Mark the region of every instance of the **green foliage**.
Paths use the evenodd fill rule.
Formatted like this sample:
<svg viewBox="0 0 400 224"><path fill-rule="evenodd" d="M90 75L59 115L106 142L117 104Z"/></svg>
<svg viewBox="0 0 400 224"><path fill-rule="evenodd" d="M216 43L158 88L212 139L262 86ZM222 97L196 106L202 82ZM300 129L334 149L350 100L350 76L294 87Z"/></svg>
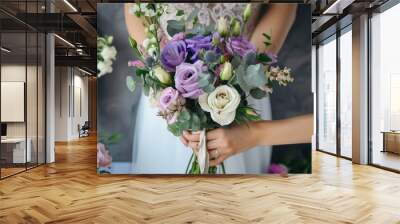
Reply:
<svg viewBox="0 0 400 224"><path fill-rule="evenodd" d="M215 88L213 84L214 80L214 78L212 74L203 72L199 75L198 82L199 86L206 92L208 93L212 92Z"/></svg>
<svg viewBox="0 0 400 224"><path fill-rule="evenodd" d="M250 89L250 94L253 98L257 99L261 99L267 95L267 93L263 90L262 90L259 88L255 88L251 90Z"/></svg>
<svg viewBox="0 0 400 224"><path fill-rule="evenodd" d="M268 82L264 73L265 72L263 67L261 64L258 64L254 65L249 65L246 70L246 76L245 74L244 79L249 87L259 87L264 85Z"/></svg>
<svg viewBox="0 0 400 224"><path fill-rule="evenodd" d="M245 91L249 91L255 88L257 88L261 86L264 86L267 82L268 81L264 73L264 68L261 64L251 65L247 66L244 62L235 70L236 83Z"/></svg>
<svg viewBox="0 0 400 224"><path fill-rule="evenodd" d="M138 49L137 43L133 38L129 37L129 44L132 50L133 55L137 58L143 61L143 57L139 50Z"/></svg>
<svg viewBox="0 0 400 224"><path fill-rule="evenodd" d="M167 31L170 36L173 36L178 33L186 31L185 30L185 22L180 20L168 20L167 23Z"/></svg>
<svg viewBox="0 0 400 224"><path fill-rule="evenodd" d="M206 51L204 55L204 62L208 64L214 63L218 61L219 57L218 56L215 52L216 51Z"/></svg>
<svg viewBox="0 0 400 224"><path fill-rule="evenodd" d="M176 14L176 16L180 16L184 15L184 10L178 10Z"/></svg>
<svg viewBox="0 0 400 224"><path fill-rule="evenodd" d="M262 54L258 54L256 59L258 59L256 60L263 63L267 63L272 61L272 60L267 54L261 53Z"/></svg>
<svg viewBox="0 0 400 224"><path fill-rule="evenodd" d="M233 68L235 69L239 67L241 65L242 61L242 59L238 56L236 55L232 58L231 63Z"/></svg>
<svg viewBox="0 0 400 224"><path fill-rule="evenodd" d="M134 92L136 88L136 82L131 76L127 76L126 79L126 84L128 89L132 92Z"/></svg>
<svg viewBox="0 0 400 224"><path fill-rule="evenodd" d="M253 65L257 63L257 57L256 53L252 52L250 52L246 54L244 58L244 60L247 66L248 65Z"/></svg>

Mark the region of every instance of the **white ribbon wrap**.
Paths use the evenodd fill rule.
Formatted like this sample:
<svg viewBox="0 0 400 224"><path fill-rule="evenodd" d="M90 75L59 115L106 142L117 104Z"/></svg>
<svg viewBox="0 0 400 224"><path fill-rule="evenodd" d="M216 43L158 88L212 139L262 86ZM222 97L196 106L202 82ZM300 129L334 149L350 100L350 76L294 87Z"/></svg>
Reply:
<svg viewBox="0 0 400 224"><path fill-rule="evenodd" d="M204 129L200 132L199 150L197 154L197 159L200 169L201 174L208 174L209 164L209 154L207 149L206 132Z"/></svg>

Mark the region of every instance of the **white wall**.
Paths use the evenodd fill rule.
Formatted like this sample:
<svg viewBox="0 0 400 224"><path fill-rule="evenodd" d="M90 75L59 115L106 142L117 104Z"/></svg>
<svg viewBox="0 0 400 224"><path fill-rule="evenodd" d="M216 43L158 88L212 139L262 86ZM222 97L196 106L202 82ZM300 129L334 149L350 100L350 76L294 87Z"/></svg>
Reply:
<svg viewBox="0 0 400 224"><path fill-rule="evenodd" d="M84 76L84 74L75 68L69 67L56 67L55 100L55 141L67 141L79 138L78 125L83 125L88 119L88 78Z"/></svg>

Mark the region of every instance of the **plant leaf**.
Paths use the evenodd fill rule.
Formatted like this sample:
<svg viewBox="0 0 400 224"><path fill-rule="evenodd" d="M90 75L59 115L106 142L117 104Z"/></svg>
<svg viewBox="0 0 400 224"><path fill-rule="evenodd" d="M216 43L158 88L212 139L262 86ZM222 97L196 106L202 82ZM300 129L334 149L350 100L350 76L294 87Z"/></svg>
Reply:
<svg viewBox="0 0 400 224"><path fill-rule="evenodd" d="M217 61L219 59L217 54L213 51L206 51L205 55L204 56L204 61L208 64L213 63Z"/></svg>
<svg viewBox="0 0 400 224"><path fill-rule="evenodd" d="M264 70L262 65L261 64L257 64L255 65L251 65L247 67L246 72L244 79L245 80L247 85L251 87L259 87L264 85L267 83L267 79L264 73Z"/></svg>
<svg viewBox="0 0 400 224"><path fill-rule="evenodd" d="M134 92L136 87L136 83L135 81L131 76L127 76L126 79L126 84L128 89L132 92Z"/></svg>
<svg viewBox="0 0 400 224"><path fill-rule="evenodd" d="M245 63L248 65L252 65L256 63L256 59L257 57L255 52L250 52L246 54L244 58Z"/></svg>
<svg viewBox="0 0 400 224"><path fill-rule="evenodd" d="M168 20L167 23L167 31L168 33L171 37L178 33L186 31L185 30L185 23L183 21L173 20Z"/></svg>
<svg viewBox="0 0 400 224"><path fill-rule="evenodd" d="M180 16L184 15L184 11L182 10L178 10L176 14L176 16Z"/></svg>
<svg viewBox="0 0 400 224"><path fill-rule="evenodd" d="M250 89L250 94L253 98L257 99L261 99L267 95L267 93L259 88L255 88L251 90Z"/></svg>
<svg viewBox="0 0 400 224"><path fill-rule="evenodd" d="M257 55L257 60L261 62L266 63L270 62L273 60L266 54L262 53Z"/></svg>

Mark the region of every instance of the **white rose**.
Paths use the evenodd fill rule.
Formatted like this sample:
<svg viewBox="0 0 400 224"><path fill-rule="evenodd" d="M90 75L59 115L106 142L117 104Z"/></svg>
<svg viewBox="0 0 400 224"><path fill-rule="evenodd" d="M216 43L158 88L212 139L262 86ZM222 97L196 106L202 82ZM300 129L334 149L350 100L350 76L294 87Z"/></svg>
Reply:
<svg viewBox="0 0 400 224"><path fill-rule="evenodd" d="M240 95L237 90L231 87L226 85L218 86L214 91L209 94L205 93L199 97L199 104L203 110L211 113L211 117L214 121L222 126L227 125L233 122L236 114L236 110L239 105L240 101Z"/></svg>
<svg viewBox="0 0 400 224"><path fill-rule="evenodd" d="M112 65L112 61L110 60L102 62L101 61L97 63L97 68L99 71L98 77L100 77L104 75L112 72L113 70Z"/></svg>
<svg viewBox="0 0 400 224"><path fill-rule="evenodd" d="M112 47L106 46L105 45L101 52L101 57L105 60L103 61L115 60L116 58L117 51L116 51L115 47L111 46Z"/></svg>

